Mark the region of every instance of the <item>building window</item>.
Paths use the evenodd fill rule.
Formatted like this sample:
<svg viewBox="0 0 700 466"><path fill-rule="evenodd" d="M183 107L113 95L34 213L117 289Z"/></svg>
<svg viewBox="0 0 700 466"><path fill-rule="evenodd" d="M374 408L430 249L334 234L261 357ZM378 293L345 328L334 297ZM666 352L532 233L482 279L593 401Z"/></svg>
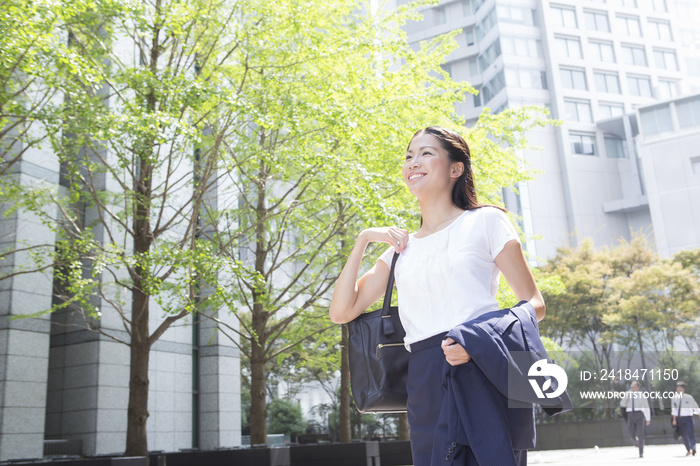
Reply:
<svg viewBox="0 0 700 466"><path fill-rule="evenodd" d="M613 0L611 3L617 6L629 8L637 8L637 0Z"/></svg>
<svg viewBox="0 0 700 466"><path fill-rule="evenodd" d="M447 20L446 12L446 8L444 7L437 7L433 9L433 15L434 25L441 25L446 24Z"/></svg>
<svg viewBox="0 0 700 466"><path fill-rule="evenodd" d="M540 40L520 37L500 37L501 45L503 53L525 57L542 58L543 56L541 42Z"/></svg>
<svg viewBox="0 0 700 466"><path fill-rule="evenodd" d="M547 89L546 73L543 71L533 69L508 67L505 71L505 75L506 81L509 86L514 86L522 88L537 89Z"/></svg>
<svg viewBox="0 0 700 466"><path fill-rule="evenodd" d="M475 76L479 74L478 60L475 58L473 58L469 60L468 65L469 75L470 77Z"/></svg>
<svg viewBox="0 0 700 466"><path fill-rule="evenodd" d="M474 87L477 92L477 93L473 95L474 105L475 109L481 106L482 105L481 92L481 88L479 87Z"/></svg>
<svg viewBox="0 0 700 466"><path fill-rule="evenodd" d="M599 105L599 119L606 119L615 117L620 116L624 114L624 105L619 103L609 103L601 102Z"/></svg>
<svg viewBox="0 0 700 466"><path fill-rule="evenodd" d="M640 113L642 129L645 134L650 135L659 134L663 132L672 131L673 129L669 105L667 104L660 107L643 109Z"/></svg>
<svg viewBox="0 0 700 466"><path fill-rule="evenodd" d="M446 73L452 78L453 77L452 70L452 65L448 63L441 65L442 70Z"/></svg>
<svg viewBox="0 0 700 466"><path fill-rule="evenodd" d="M595 140L595 135L589 134L571 134L569 135L572 152L577 155L596 156L597 154Z"/></svg>
<svg viewBox="0 0 700 466"><path fill-rule="evenodd" d="M596 84L596 89L601 92L620 94L620 90L619 81L617 73L611 72L594 72L594 76Z"/></svg>
<svg viewBox="0 0 700 466"><path fill-rule="evenodd" d="M475 43L475 38L474 29L470 28L463 31L457 38L457 42L466 47L473 46Z"/></svg>
<svg viewBox="0 0 700 466"><path fill-rule="evenodd" d="M671 41L673 40L669 21L653 20L648 21L651 38L659 40L667 41Z"/></svg>
<svg viewBox="0 0 700 466"><path fill-rule="evenodd" d="M700 156L695 156L697 157L692 157L690 160L693 174L698 175L700 175Z"/></svg>
<svg viewBox="0 0 700 466"><path fill-rule="evenodd" d="M483 87L483 102L486 103L490 101L494 97L505 87L505 77L502 69L501 71L492 77Z"/></svg>
<svg viewBox="0 0 700 466"><path fill-rule="evenodd" d="M606 155L607 158L612 158L621 159L626 158L624 151L623 140L619 138L609 137L605 137L604 140Z"/></svg>
<svg viewBox="0 0 700 466"><path fill-rule="evenodd" d="M686 128L700 125L700 97L696 97L691 99L676 103L676 109L679 125L682 128Z"/></svg>
<svg viewBox="0 0 700 466"><path fill-rule="evenodd" d="M643 46L623 45L622 44L621 49L624 63L629 65L642 66L646 67L647 65L645 50Z"/></svg>
<svg viewBox="0 0 700 466"><path fill-rule="evenodd" d="M466 16L470 16L474 14L473 3L472 5L472 0L462 0L461 4L462 4L463 11L463 15Z"/></svg>
<svg viewBox="0 0 700 466"><path fill-rule="evenodd" d="M661 69L672 70L678 70L678 65L676 56L675 51L667 50L654 49L653 53L656 66Z"/></svg>
<svg viewBox="0 0 700 466"><path fill-rule="evenodd" d="M504 22L524 25L531 26L535 25L535 10L523 7L508 5L502 5L500 4L496 6L499 20Z"/></svg>
<svg viewBox="0 0 700 466"><path fill-rule="evenodd" d="M590 41L589 44L591 53L596 60L606 62L615 62L615 58L613 46L611 42L597 41Z"/></svg>
<svg viewBox="0 0 700 466"><path fill-rule="evenodd" d="M476 32L477 40L481 41L496 24L497 23L496 10L495 8L492 8L482 19L477 25Z"/></svg>
<svg viewBox="0 0 700 466"><path fill-rule="evenodd" d="M604 32L610 32L610 28L607 13L603 12L593 11L584 11L584 16L587 29L599 31Z"/></svg>
<svg viewBox="0 0 700 466"><path fill-rule="evenodd" d="M618 15L616 19L617 21L618 32L630 37L641 37L641 28L638 17L628 16L620 16Z"/></svg>
<svg viewBox="0 0 700 466"><path fill-rule="evenodd" d="M668 11L667 7L666 0L640 0L641 5L644 9L653 11L662 12L666 12Z"/></svg>
<svg viewBox="0 0 700 466"><path fill-rule="evenodd" d="M677 85L677 81L669 80L659 79L658 83L655 89L656 97L659 99L668 99L674 97L678 94Z"/></svg>
<svg viewBox="0 0 700 466"><path fill-rule="evenodd" d="M582 54L580 42L579 38L567 37L555 37L555 43L556 51L560 54L570 58L582 59Z"/></svg>
<svg viewBox="0 0 700 466"><path fill-rule="evenodd" d="M577 28L578 26L575 12L574 8L565 7L557 6L551 6L553 21L556 26L571 28Z"/></svg>
<svg viewBox="0 0 700 466"><path fill-rule="evenodd" d="M593 123L590 102L586 101L581 101L565 100L565 119L578 122Z"/></svg>
<svg viewBox="0 0 700 466"><path fill-rule="evenodd" d="M486 48L479 56L479 64L482 71L486 70L501 54L500 40L496 39L493 43Z"/></svg>
<svg viewBox="0 0 700 466"><path fill-rule="evenodd" d="M627 83L629 91L632 95L643 97L652 97L651 86L650 78L643 76L627 76Z"/></svg>
<svg viewBox="0 0 700 466"><path fill-rule="evenodd" d="M563 68L559 70L563 88L564 87L570 89L587 90L587 87L585 75L585 71L582 69L575 69Z"/></svg>

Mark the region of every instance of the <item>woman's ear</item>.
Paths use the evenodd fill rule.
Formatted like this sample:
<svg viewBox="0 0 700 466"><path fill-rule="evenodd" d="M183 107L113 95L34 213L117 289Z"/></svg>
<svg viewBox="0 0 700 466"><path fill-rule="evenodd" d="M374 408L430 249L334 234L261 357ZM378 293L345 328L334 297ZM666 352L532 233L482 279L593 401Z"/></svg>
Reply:
<svg viewBox="0 0 700 466"><path fill-rule="evenodd" d="M454 162L453 164L452 162L450 173L452 178L459 178L464 172L464 164L461 162Z"/></svg>

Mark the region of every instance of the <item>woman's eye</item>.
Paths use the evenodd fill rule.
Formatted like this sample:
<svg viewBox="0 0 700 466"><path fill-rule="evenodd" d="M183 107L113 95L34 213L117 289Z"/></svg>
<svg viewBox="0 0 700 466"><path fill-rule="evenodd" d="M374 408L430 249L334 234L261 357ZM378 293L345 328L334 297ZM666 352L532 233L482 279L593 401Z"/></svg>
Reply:
<svg viewBox="0 0 700 466"><path fill-rule="evenodd" d="M410 160L411 158L411 156L410 155L406 155L405 158L405 160Z"/></svg>

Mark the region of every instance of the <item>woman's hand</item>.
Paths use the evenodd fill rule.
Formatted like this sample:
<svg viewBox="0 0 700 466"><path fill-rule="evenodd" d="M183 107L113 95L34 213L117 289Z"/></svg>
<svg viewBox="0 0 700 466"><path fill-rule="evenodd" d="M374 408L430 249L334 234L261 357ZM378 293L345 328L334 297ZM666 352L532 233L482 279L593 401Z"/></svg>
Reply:
<svg viewBox="0 0 700 466"><path fill-rule="evenodd" d="M409 235L407 230L402 229L395 227L378 227L363 230L359 235L358 238L367 242L383 242L389 244L394 247L397 252L402 252L406 247L409 240Z"/></svg>
<svg viewBox="0 0 700 466"><path fill-rule="evenodd" d="M455 342L456 341L449 337L442 341L441 346L445 355L447 361L450 365L454 366L463 364L468 362L471 358L465 349L460 345Z"/></svg>

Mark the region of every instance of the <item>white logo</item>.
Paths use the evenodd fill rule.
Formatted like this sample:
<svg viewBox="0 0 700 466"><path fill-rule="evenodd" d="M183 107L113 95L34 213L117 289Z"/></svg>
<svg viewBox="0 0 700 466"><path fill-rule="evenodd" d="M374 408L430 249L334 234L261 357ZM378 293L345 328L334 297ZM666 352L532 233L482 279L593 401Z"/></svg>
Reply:
<svg viewBox="0 0 700 466"><path fill-rule="evenodd" d="M562 394L566 389L568 382L568 378L566 372L559 366L552 363L548 363L546 359L541 359L533 364L528 371L529 381L535 392L538 398L555 398ZM541 388L537 381L532 377L543 377L541 376L549 377L544 383ZM552 385L552 379L557 380L557 389L550 393L545 393Z"/></svg>

